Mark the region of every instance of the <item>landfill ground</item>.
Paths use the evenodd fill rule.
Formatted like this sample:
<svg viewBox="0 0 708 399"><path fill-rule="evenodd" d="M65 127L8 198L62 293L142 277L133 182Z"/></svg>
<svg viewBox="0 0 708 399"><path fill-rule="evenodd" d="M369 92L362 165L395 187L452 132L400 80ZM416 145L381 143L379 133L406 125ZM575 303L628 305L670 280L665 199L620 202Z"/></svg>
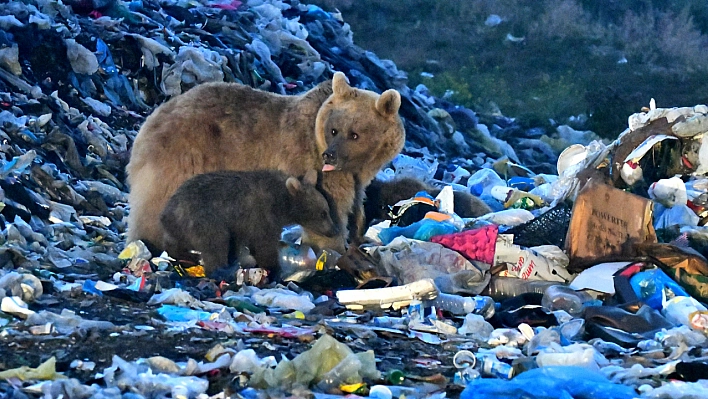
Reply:
<svg viewBox="0 0 708 399"><path fill-rule="evenodd" d="M426 380L431 382L429 390L444 392L451 398L459 397L462 388L451 383L455 368L448 362L457 350L455 341L439 345L433 345L392 333L364 334L360 339L353 333L326 326L319 320L296 320L280 318L286 324L304 328L311 327L317 332L287 339L276 334L232 334L197 327L174 331L155 311L155 306L108 297L100 297L77 292L54 293L44 306L37 302L31 307L37 311L41 309L58 313L65 309L72 311L86 319L112 322L117 327L107 330L78 331L67 335L34 335L22 327L0 338L0 371L24 366L35 367L52 356L56 357L56 370L69 378L75 378L87 385L96 380L96 372L111 367L113 355L128 361L160 356L182 363L191 358L202 362L208 351L218 344L235 346L241 339L245 347L254 349L259 357L286 356L291 359L306 350L321 333L326 332L346 344L355 352L373 350L376 354L378 370L401 370L408 376L410 386ZM217 394L234 385L235 375L225 372L209 375L209 395ZM96 363L94 369L86 370L70 365L77 360ZM371 312L358 314L365 319L371 316ZM0 382L0 391L5 383Z"/></svg>
<svg viewBox="0 0 708 399"><path fill-rule="evenodd" d="M370 397L378 399L601 398L614 399L708 398L708 145L708 105L674 107L652 102L627 117L627 128L611 143L569 121L549 127L528 127L498 112L480 113L431 94L425 86L408 87L407 73L355 44L351 30L340 14L292 0L136 0L26 0L0 3L0 399L300 398ZM139 240L126 242L129 215L141 204L130 204L126 170L140 127L167 100L208 82L235 82L261 91L294 96L319 87L315 92L334 96L364 90L388 95L349 96L360 99L389 98L371 108L395 121L394 106L405 128L405 143L374 179L388 195L366 195L373 209L363 246L352 246L342 257L298 243L298 229L286 229L278 258L293 285L265 284L258 269L230 273L227 285L204 277L202 268L170 258Z"/></svg>

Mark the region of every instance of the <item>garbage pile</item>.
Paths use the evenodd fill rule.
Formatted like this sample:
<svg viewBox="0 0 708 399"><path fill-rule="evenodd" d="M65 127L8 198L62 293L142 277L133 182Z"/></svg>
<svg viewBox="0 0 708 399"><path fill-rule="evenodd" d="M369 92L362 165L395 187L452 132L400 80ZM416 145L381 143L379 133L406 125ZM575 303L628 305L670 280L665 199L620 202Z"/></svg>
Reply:
<svg viewBox="0 0 708 399"><path fill-rule="evenodd" d="M294 1L66 1L38 0L0 4L0 131L2 135L0 289L0 391L7 398L44 397L319 397L489 398L494 397L660 398L703 397L708 386L708 264L707 260L708 154L702 138L708 130L708 107L658 108L654 105L629 117L628 128L612 144L562 124L555 132L522 128L510 117L482 115L430 95L424 86L408 88L405 72L354 45L352 32L340 16ZM261 269L239 269L232 284L203 278L199 266L182 265L165 254L153 254L140 242L124 243L128 205L124 170L137 129L155 106L197 84L212 81L238 82L282 94L297 94L332 76L342 70L354 86L379 92L392 87L400 92L407 135L406 149L376 179L383 181L413 177L441 190L434 198L428 191L389 206L389 216L368 226L367 242L347 255L309 248L299 242L300 231L293 226L282 233L281 263L287 277L279 284L269 282ZM464 218L455 213L455 192L473 193L493 210L482 217Z"/></svg>

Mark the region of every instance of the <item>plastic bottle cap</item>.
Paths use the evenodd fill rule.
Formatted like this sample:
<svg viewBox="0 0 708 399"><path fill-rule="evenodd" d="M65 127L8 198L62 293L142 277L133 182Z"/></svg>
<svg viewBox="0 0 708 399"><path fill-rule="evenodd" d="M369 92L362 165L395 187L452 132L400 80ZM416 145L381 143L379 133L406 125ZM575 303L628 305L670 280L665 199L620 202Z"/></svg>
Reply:
<svg viewBox="0 0 708 399"><path fill-rule="evenodd" d="M474 353L468 350L461 350L454 355L453 360L453 365L458 369L462 369L470 367L475 367L477 359Z"/></svg>
<svg viewBox="0 0 708 399"><path fill-rule="evenodd" d="M388 380L391 384L395 385L399 385L403 383L405 376L403 372L400 370L394 369L388 372Z"/></svg>

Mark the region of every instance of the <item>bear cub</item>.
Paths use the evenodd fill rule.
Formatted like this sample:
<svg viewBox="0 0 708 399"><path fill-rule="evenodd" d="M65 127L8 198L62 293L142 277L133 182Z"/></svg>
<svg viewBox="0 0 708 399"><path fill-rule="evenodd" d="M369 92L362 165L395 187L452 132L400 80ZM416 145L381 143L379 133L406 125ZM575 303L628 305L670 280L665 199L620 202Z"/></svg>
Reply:
<svg viewBox="0 0 708 399"><path fill-rule="evenodd" d="M440 194L442 188L437 188L418 179L410 177L397 177L387 181L375 179L366 188L365 193L366 197L364 201L365 222L366 228L374 222L389 219L388 215L389 207L400 201L414 197L419 191L425 191L434 197ZM457 215L463 218L469 218L478 217L492 212L491 208L479 198L469 193L461 191L454 191L454 210Z"/></svg>
<svg viewBox="0 0 708 399"><path fill-rule="evenodd" d="M300 179L275 170L255 171L221 171L197 175L185 181L168 201L159 219L164 232L163 246L171 256L187 256L190 250L200 251L207 277L213 276L218 269L229 265L236 260L241 248L248 247L258 266L269 271L271 281L279 279L278 246L283 226L297 224L330 238L338 234L340 227L333 220L332 215L336 213L334 202L318 185L317 171L310 170Z"/></svg>

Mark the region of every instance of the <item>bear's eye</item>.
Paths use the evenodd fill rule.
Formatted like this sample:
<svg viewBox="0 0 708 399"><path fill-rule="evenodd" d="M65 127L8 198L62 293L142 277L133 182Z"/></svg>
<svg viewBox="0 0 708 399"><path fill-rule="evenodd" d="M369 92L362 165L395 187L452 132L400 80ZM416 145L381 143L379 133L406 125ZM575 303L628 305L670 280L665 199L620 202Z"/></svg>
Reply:
<svg viewBox="0 0 708 399"><path fill-rule="evenodd" d="M336 129L332 129L331 131L331 135L334 136L335 136L339 133L338 132Z"/></svg>
<svg viewBox="0 0 708 399"><path fill-rule="evenodd" d="M351 134L351 139L356 140L360 137L359 136L357 133L353 132Z"/></svg>
<svg viewBox="0 0 708 399"><path fill-rule="evenodd" d="M321 217L322 219L326 219L327 217L328 216L326 211L322 211L321 213Z"/></svg>

